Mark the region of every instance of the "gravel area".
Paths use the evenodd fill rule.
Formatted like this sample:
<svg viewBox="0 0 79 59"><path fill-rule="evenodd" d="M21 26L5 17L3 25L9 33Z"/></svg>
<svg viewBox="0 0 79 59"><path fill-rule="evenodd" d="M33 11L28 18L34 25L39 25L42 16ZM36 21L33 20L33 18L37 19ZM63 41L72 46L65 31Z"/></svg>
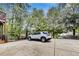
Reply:
<svg viewBox="0 0 79 59"><path fill-rule="evenodd" d="M79 40L72 39L74 40L68 39L51 39L51 41L43 43L39 41L34 41L22 40L14 42L4 43L6 44L0 44L0 56L55 56L53 55L58 56L79 56Z"/></svg>

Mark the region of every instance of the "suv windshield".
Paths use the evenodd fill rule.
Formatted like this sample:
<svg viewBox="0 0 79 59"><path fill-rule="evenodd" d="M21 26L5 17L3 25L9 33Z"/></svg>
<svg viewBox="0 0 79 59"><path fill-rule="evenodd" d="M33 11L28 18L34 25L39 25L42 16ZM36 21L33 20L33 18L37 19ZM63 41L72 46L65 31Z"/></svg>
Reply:
<svg viewBox="0 0 79 59"><path fill-rule="evenodd" d="M48 34L48 32L43 32L44 34Z"/></svg>
<svg viewBox="0 0 79 59"><path fill-rule="evenodd" d="M47 32L42 32L45 34L49 36L50 34Z"/></svg>

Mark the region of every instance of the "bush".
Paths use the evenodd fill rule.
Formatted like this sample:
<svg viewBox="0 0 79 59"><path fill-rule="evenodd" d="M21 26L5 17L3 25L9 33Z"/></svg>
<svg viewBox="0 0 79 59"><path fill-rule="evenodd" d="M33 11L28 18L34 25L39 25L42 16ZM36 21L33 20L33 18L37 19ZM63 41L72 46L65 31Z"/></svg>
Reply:
<svg viewBox="0 0 79 59"><path fill-rule="evenodd" d="M79 26L76 30L76 32L78 32L79 34Z"/></svg>

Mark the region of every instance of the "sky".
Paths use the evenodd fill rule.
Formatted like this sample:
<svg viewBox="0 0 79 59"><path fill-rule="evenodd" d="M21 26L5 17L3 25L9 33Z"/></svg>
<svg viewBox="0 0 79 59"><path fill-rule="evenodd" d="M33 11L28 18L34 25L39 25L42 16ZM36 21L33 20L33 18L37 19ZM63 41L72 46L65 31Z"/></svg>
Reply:
<svg viewBox="0 0 79 59"><path fill-rule="evenodd" d="M31 6L31 10L34 8L40 9L44 10L45 13L47 13L48 9L52 7L57 7L59 5L55 3L32 3Z"/></svg>
<svg viewBox="0 0 79 59"><path fill-rule="evenodd" d="M42 11L43 9L45 16L49 8L53 7L57 7L59 5L56 3L30 3L31 7L29 10L31 13L33 9L33 8L40 9L42 9ZM0 3L0 7L4 7L4 8L8 9L8 6L7 8L5 3Z"/></svg>
<svg viewBox="0 0 79 59"><path fill-rule="evenodd" d="M51 7L57 7L57 4L55 3L32 3L31 6L33 8L41 9L46 10L50 8Z"/></svg>

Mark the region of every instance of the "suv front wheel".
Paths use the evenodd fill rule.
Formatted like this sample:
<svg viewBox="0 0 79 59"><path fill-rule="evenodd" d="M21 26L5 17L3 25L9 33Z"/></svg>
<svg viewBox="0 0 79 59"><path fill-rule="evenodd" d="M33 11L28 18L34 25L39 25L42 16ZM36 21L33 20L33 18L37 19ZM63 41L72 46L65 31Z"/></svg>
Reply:
<svg viewBox="0 0 79 59"><path fill-rule="evenodd" d="M28 40L31 41L31 37L28 37Z"/></svg>
<svg viewBox="0 0 79 59"><path fill-rule="evenodd" d="M44 38L43 36L41 39L42 42L45 42L46 40L45 36Z"/></svg>

